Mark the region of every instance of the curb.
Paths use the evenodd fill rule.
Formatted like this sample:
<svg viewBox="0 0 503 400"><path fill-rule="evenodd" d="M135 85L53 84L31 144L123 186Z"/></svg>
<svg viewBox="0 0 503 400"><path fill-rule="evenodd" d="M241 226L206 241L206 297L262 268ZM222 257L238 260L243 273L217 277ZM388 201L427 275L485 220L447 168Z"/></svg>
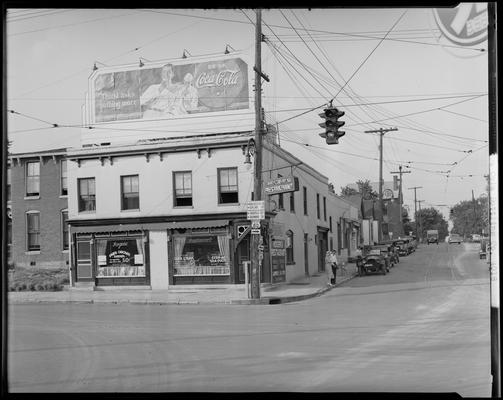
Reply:
<svg viewBox="0 0 503 400"><path fill-rule="evenodd" d="M354 278L358 274L354 274L338 282L334 285L321 288L312 293L296 296L274 297L274 296L257 299L227 299L207 301L193 300L148 300L150 299L140 300L100 299L91 299L87 300L83 299L78 300L66 299L54 299L50 300L46 299L23 299L19 300L13 299L7 300L11 304L47 304L51 303L72 304L123 304L146 305L199 305L208 304L231 305L274 305L300 301L319 296Z"/></svg>

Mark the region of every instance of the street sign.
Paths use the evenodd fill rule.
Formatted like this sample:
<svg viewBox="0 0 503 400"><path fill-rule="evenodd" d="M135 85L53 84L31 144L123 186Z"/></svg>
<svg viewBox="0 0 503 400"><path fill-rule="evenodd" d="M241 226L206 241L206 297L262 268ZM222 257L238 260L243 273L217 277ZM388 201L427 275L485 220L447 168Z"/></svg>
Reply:
<svg viewBox="0 0 503 400"><path fill-rule="evenodd" d="M256 234L260 235L261 232L260 229L251 229L251 234Z"/></svg>
<svg viewBox="0 0 503 400"><path fill-rule="evenodd" d="M265 202L262 200L258 201L251 201L247 203L247 219L250 220L258 220L265 219Z"/></svg>
<svg viewBox="0 0 503 400"><path fill-rule="evenodd" d="M251 223L251 227L254 229L260 228L260 220L252 220Z"/></svg>
<svg viewBox="0 0 503 400"><path fill-rule="evenodd" d="M281 193L299 191L299 185L298 178L291 176L287 176L285 177L281 177L270 180L266 182L264 189L266 194L271 195Z"/></svg>

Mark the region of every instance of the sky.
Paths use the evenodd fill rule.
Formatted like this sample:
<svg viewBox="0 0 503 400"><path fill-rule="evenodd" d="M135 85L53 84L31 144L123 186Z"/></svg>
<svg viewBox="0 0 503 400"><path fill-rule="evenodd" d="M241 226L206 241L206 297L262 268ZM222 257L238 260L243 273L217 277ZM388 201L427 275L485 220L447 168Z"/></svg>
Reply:
<svg viewBox="0 0 503 400"><path fill-rule="evenodd" d="M407 174L403 175L404 204L414 211L414 186L422 208L434 207L448 217L450 205L485 194L489 169L488 146L488 64L486 40L470 46L451 42L438 27L432 8L377 8L281 9L263 10L262 70L271 80L262 84L262 103L268 123L277 123L281 146L325 175L339 194L341 187L359 180L379 181L379 134L367 131L398 128L383 135L383 179L390 182L400 165ZM225 10L221 9L36 9L10 8L6 16L8 133L12 153L79 146L84 100L93 65L97 67L139 63L140 56L145 63L182 57L184 50L189 57L223 53L226 48L247 55L250 61L255 59L255 11L250 9ZM318 134L323 131L319 114L331 99L334 106L345 112L345 134L336 145L328 145Z"/></svg>

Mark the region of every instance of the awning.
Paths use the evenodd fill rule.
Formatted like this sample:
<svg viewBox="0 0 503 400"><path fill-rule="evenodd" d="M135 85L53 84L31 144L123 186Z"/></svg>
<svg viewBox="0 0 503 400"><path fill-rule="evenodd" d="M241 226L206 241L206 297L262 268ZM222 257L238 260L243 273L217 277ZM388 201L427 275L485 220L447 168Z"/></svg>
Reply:
<svg viewBox="0 0 503 400"><path fill-rule="evenodd" d="M229 225L229 220L198 220L194 221L172 222L166 223L166 229L183 229L200 228L217 227L221 227Z"/></svg>
<svg viewBox="0 0 503 400"><path fill-rule="evenodd" d="M100 225L86 226L75 226L70 224L72 233L98 233L132 231L154 230L177 229L206 228L211 227L221 227L229 225L229 220L197 220L195 221L169 222L126 224Z"/></svg>

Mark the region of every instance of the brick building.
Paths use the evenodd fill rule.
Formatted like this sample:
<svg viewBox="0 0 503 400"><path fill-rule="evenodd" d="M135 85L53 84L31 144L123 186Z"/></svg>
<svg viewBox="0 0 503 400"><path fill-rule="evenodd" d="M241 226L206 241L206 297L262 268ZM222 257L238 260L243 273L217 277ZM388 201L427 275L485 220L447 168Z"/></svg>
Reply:
<svg viewBox="0 0 503 400"><path fill-rule="evenodd" d="M68 217L67 206L66 149L55 149L41 152L22 153L9 155L10 172L10 182L11 236L10 255L14 266L50 268L66 267L68 263L68 230L66 221Z"/></svg>

